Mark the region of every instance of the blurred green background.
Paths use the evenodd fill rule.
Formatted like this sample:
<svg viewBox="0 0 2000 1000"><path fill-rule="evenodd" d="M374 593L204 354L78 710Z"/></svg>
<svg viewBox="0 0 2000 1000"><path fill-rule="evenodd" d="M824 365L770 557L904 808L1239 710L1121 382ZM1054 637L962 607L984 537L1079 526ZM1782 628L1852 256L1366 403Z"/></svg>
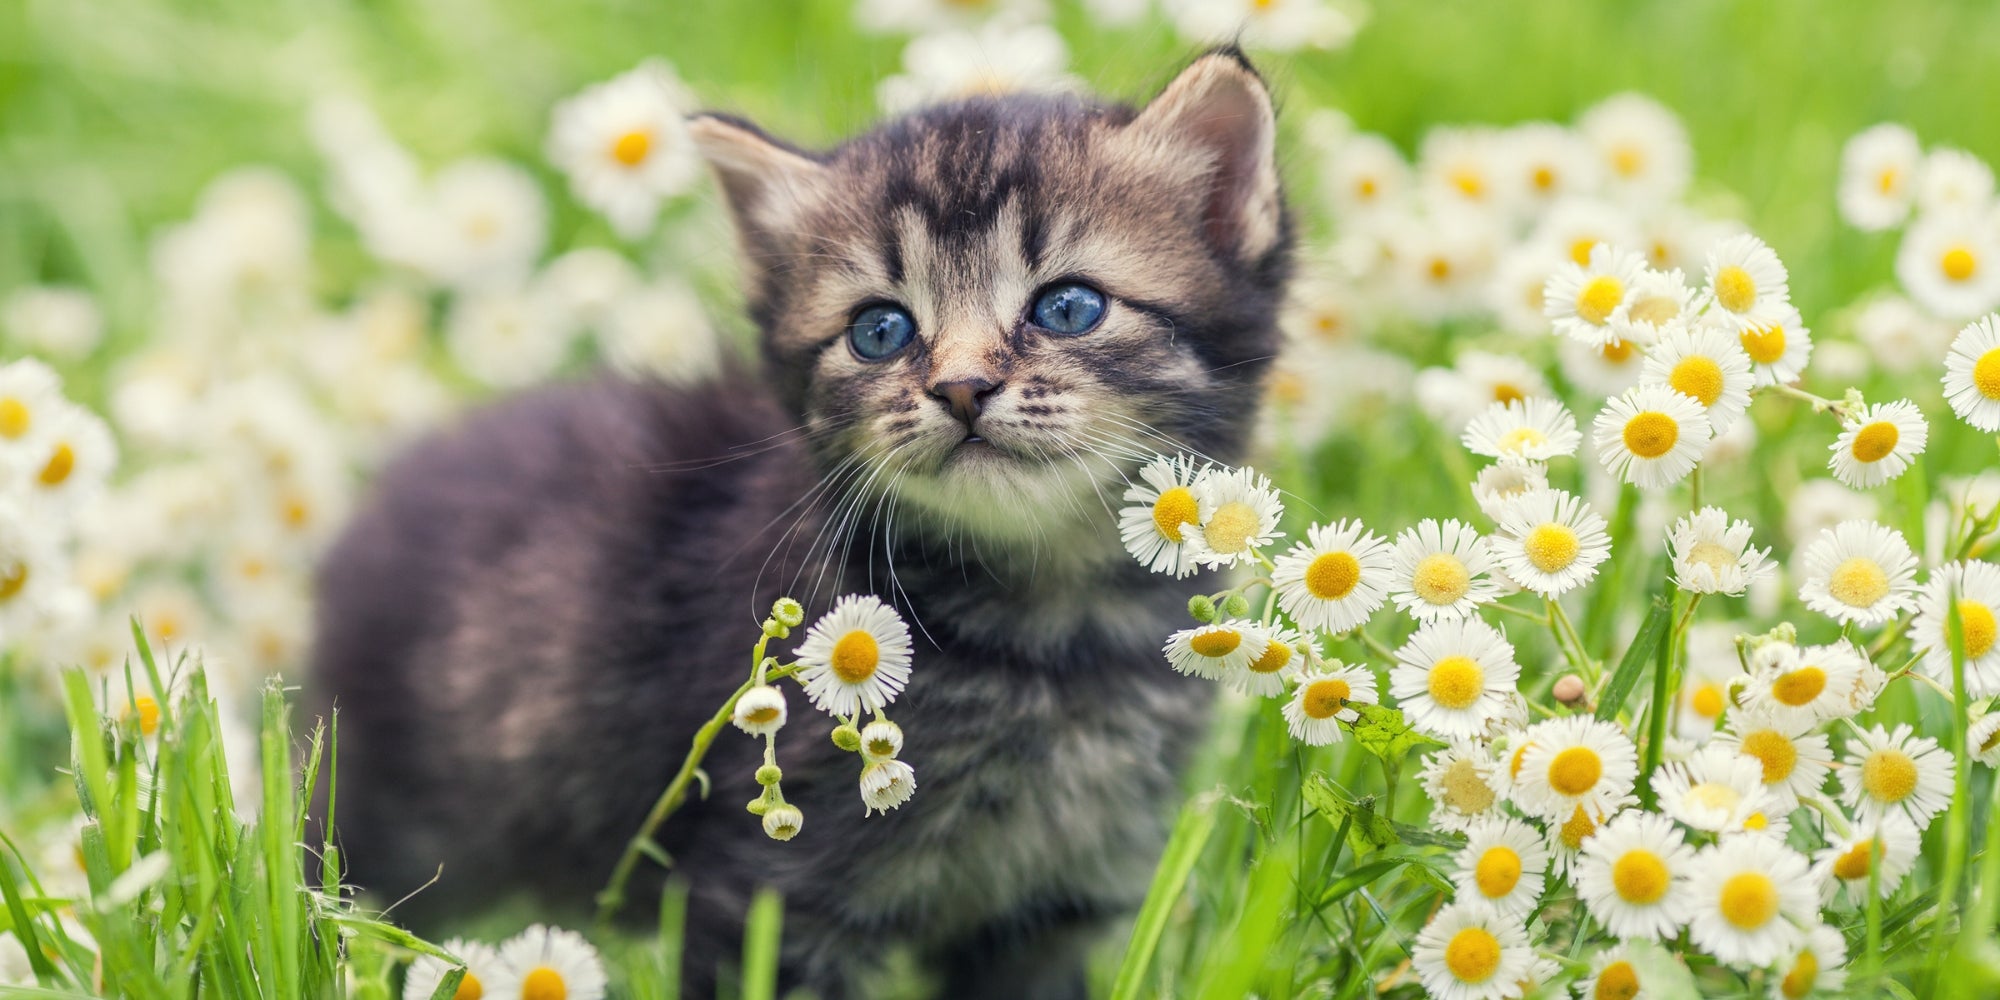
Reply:
<svg viewBox="0 0 2000 1000"><path fill-rule="evenodd" d="M8 0L0 5L0 288L35 280L83 283L107 295L115 327L126 333L146 315L134 298L145 268L145 233L186 213L202 183L231 166L251 161L279 165L312 184L321 169L305 135L304 110L315 96L345 90L372 101L393 131L431 164L485 150L529 164L557 189L539 151L552 102L653 55L664 55L706 104L742 112L806 144L831 142L875 119L874 84L897 69L903 38L860 33L849 0L571 0L211 0L207 2ZM1842 228L1831 209L1840 143L1874 121L1903 120L1925 141L2000 159L2000 125L1979 106L2000 88L2000 5L1985 2L1913 3L1705 0L1639 3L1439 1L1377 4L1349 50L1260 55L1294 127L1309 108L1335 107L1408 149L1429 124L1567 119L1598 98L1625 88L1650 92L1682 114L1692 132L1700 180L1740 197L1742 211L1794 270L1794 296L1809 316L1885 279L1894 241ZM1056 12L1077 73L1106 95L1139 99L1164 82L1194 49L1157 16L1129 29L1102 29L1066 2ZM364 265L345 228L329 219L320 232L328 290ZM555 246L590 220L559 199Z"/></svg>

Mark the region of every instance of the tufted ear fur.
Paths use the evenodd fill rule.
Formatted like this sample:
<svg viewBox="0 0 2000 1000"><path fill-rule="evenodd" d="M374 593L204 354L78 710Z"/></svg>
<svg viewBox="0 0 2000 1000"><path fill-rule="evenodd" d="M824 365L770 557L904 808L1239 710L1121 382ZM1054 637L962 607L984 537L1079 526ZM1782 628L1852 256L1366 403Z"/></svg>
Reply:
<svg viewBox="0 0 2000 1000"><path fill-rule="evenodd" d="M1141 158L1174 176L1190 197L1198 199L1205 234L1216 249L1246 262L1258 260L1279 242L1282 229L1282 211L1275 160L1275 119L1270 95L1260 76L1239 51L1224 48L1204 55L1187 67L1125 128L1125 139Z"/></svg>
<svg viewBox="0 0 2000 1000"><path fill-rule="evenodd" d="M747 121L705 112L689 119L688 128L696 146L716 175L733 216L742 246L754 273L766 270L768 262L785 251L799 229L798 217L811 192L822 183L827 170L819 160L770 136Z"/></svg>

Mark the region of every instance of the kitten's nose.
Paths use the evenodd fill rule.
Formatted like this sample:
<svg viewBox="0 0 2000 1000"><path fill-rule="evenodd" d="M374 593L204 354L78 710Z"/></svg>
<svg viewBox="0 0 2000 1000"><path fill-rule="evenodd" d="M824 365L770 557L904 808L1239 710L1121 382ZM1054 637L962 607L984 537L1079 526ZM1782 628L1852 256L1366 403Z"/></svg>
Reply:
<svg viewBox="0 0 2000 1000"><path fill-rule="evenodd" d="M954 416L969 429L982 412L986 398L999 389L1000 384L984 378L974 377L936 383L930 389L931 395L944 401Z"/></svg>

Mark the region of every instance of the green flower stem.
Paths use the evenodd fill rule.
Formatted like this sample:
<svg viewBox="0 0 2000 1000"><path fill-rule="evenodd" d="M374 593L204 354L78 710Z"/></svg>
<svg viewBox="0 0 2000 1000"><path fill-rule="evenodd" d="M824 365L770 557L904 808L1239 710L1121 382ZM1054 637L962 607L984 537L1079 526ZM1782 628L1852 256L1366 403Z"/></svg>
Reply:
<svg viewBox="0 0 2000 1000"><path fill-rule="evenodd" d="M697 778L701 763L715 739L732 718L736 704L744 694L762 683L783 678L796 672L796 664L766 670L763 653L768 638L767 634L756 646L753 676L746 680L695 734L689 751L676 774L658 798L639 829L627 843L607 884L597 895L596 924L601 929L607 928L625 901L626 888L642 856L664 857L654 838L655 833L673 813L685 803L689 787Z"/></svg>
<svg viewBox="0 0 2000 1000"><path fill-rule="evenodd" d="M1357 629L1353 634L1369 649L1378 655L1388 660L1393 664L1396 660L1396 652L1363 630Z"/></svg>
<svg viewBox="0 0 2000 1000"><path fill-rule="evenodd" d="M1497 601L1487 606L1491 609L1511 614L1525 619L1541 627L1551 627L1551 622L1546 616L1534 614L1533 612Z"/></svg>
<svg viewBox="0 0 2000 1000"><path fill-rule="evenodd" d="M1581 636L1559 601L1552 598L1546 600L1549 621L1556 634L1558 645L1563 647L1573 666L1582 675L1588 686L1594 689L1601 678L1601 667L1589 656Z"/></svg>
<svg viewBox="0 0 2000 1000"><path fill-rule="evenodd" d="M1666 718L1670 711L1673 689L1671 677L1676 651L1701 595L1695 594L1675 628L1658 647L1654 669L1652 699L1648 719L1648 736L1644 753L1644 762L1639 783L1639 792L1643 806L1650 810L1655 804L1650 782L1662 759L1666 732ZM1669 583L1669 600L1678 599L1678 591Z"/></svg>
<svg viewBox="0 0 2000 1000"><path fill-rule="evenodd" d="M1938 910L1932 926L1944 927L1947 914L1967 888L1962 881L1970 833L1970 770L1967 749L1969 725L1965 684L1966 664L1964 626L1958 610L1958 592L1947 593L1947 638L1952 660L1952 738L1951 747L1955 763L1953 796L1947 819L1943 875L1939 882ZM1934 932L1924 967L1932 970L1932 989L1921 995L1936 995L1944 943L1951 935Z"/></svg>

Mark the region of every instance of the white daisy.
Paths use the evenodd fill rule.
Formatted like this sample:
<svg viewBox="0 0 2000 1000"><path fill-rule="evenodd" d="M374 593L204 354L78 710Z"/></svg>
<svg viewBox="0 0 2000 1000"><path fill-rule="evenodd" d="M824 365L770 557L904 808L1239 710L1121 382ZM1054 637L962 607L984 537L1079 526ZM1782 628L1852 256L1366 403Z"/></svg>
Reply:
<svg viewBox="0 0 2000 1000"><path fill-rule="evenodd" d="M1884 122L1855 134L1843 148L1837 198L1843 220L1863 231L1877 232L1897 226L1909 214L1924 156L1916 136L1905 126Z"/></svg>
<svg viewBox="0 0 2000 1000"><path fill-rule="evenodd" d="M1196 562L1214 568L1254 563L1257 549L1273 542L1283 507L1268 478L1247 467L1235 469L1210 469L1201 473L1191 488L1197 503L1197 523L1183 525L1182 532Z"/></svg>
<svg viewBox="0 0 2000 1000"><path fill-rule="evenodd" d="M895 723L886 719L879 719L862 728L860 735L861 746L860 751L866 763L877 763L897 758L903 749L904 737L901 728Z"/></svg>
<svg viewBox="0 0 2000 1000"><path fill-rule="evenodd" d="M860 711L876 711L893 702L909 680L912 648L908 627L894 610L872 595L848 595L838 600L830 611L811 626L796 655L803 668L798 676L809 700L820 710L836 716L851 716Z"/></svg>
<svg viewBox="0 0 2000 1000"><path fill-rule="evenodd" d="M1020 92L1053 92L1077 89L1078 79L1067 71L1070 55L1061 35L1051 25L995 20L975 27L947 29L913 38L902 53L903 73L886 78L877 86L876 97L883 110L892 114L905 113L931 103Z"/></svg>
<svg viewBox="0 0 2000 1000"><path fill-rule="evenodd" d="M1366 668L1349 666L1339 661L1329 661L1320 668L1306 671L1300 675L1292 695L1283 706L1282 713L1291 736L1302 743L1316 746L1337 743L1344 737L1338 722L1352 722L1359 716L1350 706L1355 703L1372 704L1378 700L1375 676Z"/></svg>
<svg viewBox="0 0 2000 1000"><path fill-rule="evenodd" d="M1849 696L1866 660L1864 653L1845 639L1826 645L1791 647L1774 643L1759 651L1759 669L1754 673L1742 699L1744 706L1765 714L1781 725L1811 725L1828 719L1845 717L1850 713Z"/></svg>
<svg viewBox="0 0 2000 1000"><path fill-rule="evenodd" d="M22 630L38 625L50 609L52 600L63 591L68 574L53 534L31 520L18 503L0 495L0 641L14 642Z"/></svg>
<svg viewBox="0 0 2000 1000"><path fill-rule="evenodd" d="M1890 372L1902 374L1930 365L1936 357L1945 353L1956 332L1955 326L1931 316L1902 295L1884 292L1871 296L1852 317L1851 324L1856 337L1869 351L1876 365Z"/></svg>
<svg viewBox="0 0 2000 1000"><path fill-rule="evenodd" d="M1727 838L1697 853L1691 888L1694 906L1687 933L1694 944L1726 964L1742 970L1768 965L1797 947L1804 936L1798 927L1817 918L1817 901L1805 857L1768 835Z"/></svg>
<svg viewBox="0 0 2000 1000"><path fill-rule="evenodd" d="M656 379L678 384L693 384L713 376L723 363L724 349L694 289L678 279L664 278L630 289L611 303L598 325L596 338L601 356L614 370L639 379Z"/></svg>
<svg viewBox="0 0 2000 1000"><path fill-rule="evenodd" d="M1693 904L1689 886L1696 852L1685 843L1682 833L1664 815L1630 810L1610 820L1583 845L1571 873L1578 895L1595 919L1617 938L1671 939L1691 916Z"/></svg>
<svg viewBox="0 0 2000 1000"><path fill-rule="evenodd" d="M1519 918L1505 916L1478 902L1459 902L1441 908L1421 932L1412 953L1412 965L1430 997L1440 1000L1495 1000L1518 995L1518 983L1528 972L1535 954Z"/></svg>
<svg viewBox="0 0 2000 1000"><path fill-rule="evenodd" d="M1789 814L1804 796L1817 794L1835 765L1827 735L1796 724L1782 724L1767 714L1733 708L1728 711L1728 726L1714 738L1713 745L1754 760L1759 764L1761 785L1774 801L1769 811L1779 815Z"/></svg>
<svg viewBox="0 0 2000 1000"><path fill-rule="evenodd" d="M1774 812L1776 805L1764 789L1761 763L1713 742L1681 761L1668 763L1654 774L1651 782L1660 811L1692 829L1712 833L1741 830L1753 814Z"/></svg>
<svg viewBox="0 0 2000 1000"><path fill-rule="evenodd" d="M1617 725L1585 716L1571 716L1547 720L1532 731L1533 741L1521 758L1521 769L1510 790L1510 799L1521 809L1552 822L1571 816L1577 808L1598 816L1609 815L1619 801L1632 792L1638 769L1637 753L1631 739Z"/></svg>
<svg viewBox="0 0 2000 1000"><path fill-rule="evenodd" d="M1499 765L1488 746L1476 740L1454 740L1444 749L1433 752L1425 760L1419 780L1434 805L1429 818L1433 825L1445 830L1465 832L1481 819L1500 815L1501 797L1497 772Z"/></svg>
<svg viewBox="0 0 2000 1000"><path fill-rule="evenodd" d="M1540 461L1574 454L1581 440L1575 419L1561 403L1551 399L1534 397L1519 401L1495 402L1469 423L1462 436L1463 445L1475 454L1511 460Z"/></svg>
<svg viewBox="0 0 2000 1000"><path fill-rule="evenodd" d="M1647 1000L1651 995L1645 991L1643 980L1631 956L1629 946L1621 942L1608 948L1599 949L1591 960L1589 975L1577 981L1574 987L1578 1000Z"/></svg>
<svg viewBox="0 0 2000 1000"><path fill-rule="evenodd" d="M1518 462L1508 461L1495 463L1480 471L1472 485L1473 495L1481 510L1488 517L1497 521L1508 505L1518 497L1550 487L1545 464L1538 462Z"/></svg>
<svg viewBox="0 0 2000 1000"><path fill-rule="evenodd" d="M1362 24L1349 9L1327 0L1164 0L1162 7L1184 39L1199 44L1232 44L1255 50L1292 51L1302 48L1337 49L1344 47Z"/></svg>
<svg viewBox="0 0 2000 1000"><path fill-rule="evenodd" d="M63 403L60 378L51 368L37 360L23 358L0 367L0 447L8 447L22 443L50 417L51 411Z"/></svg>
<svg viewBox="0 0 2000 1000"><path fill-rule="evenodd" d="M1394 571L1394 553L1387 541L1367 530L1359 520L1309 526L1306 539L1275 560L1272 578L1280 608L1302 628L1338 634L1363 624L1385 602L1390 576Z"/></svg>
<svg viewBox="0 0 2000 1000"><path fill-rule="evenodd" d="M1263 655L1266 650L1266 637L1261 627L1252 622L1237 620L1182 630L1172 635L1163 648L1163 653L1175 670L1184 674L1215 680L1244 669L1253 658Z"/></svg>
<svg viewBox="0 0 2000 1000"><path fill-rule="evenodd" d="M1917 187L1917 209L1919 214L1963 213L1985 207L1993 201L1995 182L1991 168L1980 158L1961 149L1949 148L1935 148L1927 155L1921 167Z"/></svg>
<svg viewBox="0 0 2000 1000"><path fill-rule="evenodd" d="M1922 846L1920 829L1901 813L1891 812L1872 818L1858 818L1847 836L1832 839L1816 856L1814 879L1822 887L1822 899L1830 903L1836 895L1844 895L1848 903L1857 907L1865 906L1871 880L1882 899L1891 897L1915 863ZM1871 869L1879 859L1879 873L1871 875Z"/></svg>
<svg viewBox="0 0 2000 1000"><path fill-rule="evenodd" d="M1813 345L1810 332L1796 308L1788 305L1778 318L1767 324L1745 326L1736 331L1738 342L1751 361L1755 386L1787 385L1798 381L1811 358Z"/></svg>
<svg viewBox="0 0 2000 1000"><path fill-rule="evenodd" d="M1956 414L1975 429L1990 433L2000 431L2000 316L1988 315L1968 324L1953 340L1945 360L1946 373L1942 379L1947 400Z"/></svg>
<svg viewBox="0 0 2000 1000"><path fill-rule="evenodd" d="M1534 226L1527 239L1527 244L1541 248L1552 256L1556 263L1566 260L1582 267L1589 267L1594 252L1600 247L1633 248L1639 244L1640 231L1628 207L1596 198L1584 197L1568 197L1553 205Z"/></svg>
<svg viewBox="0 0 2000 1000"><path fill-rule="evenodd" d="M1707 289L1717 310L1716 317L1727 321L1736 329L1767 326L1783 318L1789 302L1788 276L1784 266L1771 248L1753 235L1741 234L1725 238L1708 252L1705 273Z"/></svg>
<svg viewBox="0 0 2000 1000"><path fill-rule="evenodd" d="M1551 867L1560 876L1573 879L1576 868L1581 859L1581 851L1600 831L1602 826L1636 803L1636 799L1629 795L1618 798L1610 811L1595 815L1579 805L1560 825L1550 820L1546 831L1551 854Z"/></svg>
<svg viewBox="0 0 2000 1000"><path fill-rule="evenodd" d="M1967 319L1992 310L2000 303L2000 231L1990 207L1923 215L1905 231L1894 262L1897 278L1911 298L1935 315L1945 319Z"/></svg>
<svg viewBox="0 0 2000 1000"><path fill-rule="evenodd" d="M1467 832L1467 845L1456 854L1456 866L1452 878L1459 900L1478 900L1510 916L1523 917L1534 908L1541 895L1549 856L1540 833L1516 818L1501 816L1476 822Z"/></svg>
<svg viewBox="0 0 2000 1000"><path fill-rule="evenodd" d="M567 359L576 331L569 315L549 300L524 288L495 286L461 294L454 299L446 319L445 338L447 350L459 369L488 385L503 388L517 388L548 378Z"/></svg>
<svg viewBox="0 0 2000 1000"><path fill-rule="evenodd" d="M597 951L577 932L536 924L501 945L497 966L486 993L497 998L600 1000L606 993L607 978L603 963Z"/></svg>
<svg viewBox="0 0 2000 1000"><path fill-rule="evenodd" d="M1586 110L1578 119L1577 128L1596 149L1605 166L1606 187L1618 198L1639 203L1661 203L1675 200L1687 186L1692 175L1692 149L1683 125L1675 113L1650 97L1630 92L1613 95Z"/></svg>
<svg viewBox="0 0 2000 1000"><path fill-rule="evenodd" d="M1668 333L1688 327L1694 315L1696 295L1679 269L1645 270L1634 282L1624 315L1614 325L1613 333L1619 341L1644 345L1653 344Z"/></svg>
<svg viewBox="0 0 2000 1000"><path fill-rule="evenodd" d="M1532 213L1555 206L1584 192L1595 190L1600 181L1602 165L1591 146L1577 133L1563 126L1545 122L1531 122L1510 128L1503 135L1502 166L1503 185L1513 189L1512 200Z"/></svg>
<svg viewBox="0 0 2000 1000"><path fill-rule="evenodd" d="M1975 699L2000 695L2000 642L1996 642L1996 621L2000 621L2000 566L1980 560L1946 564L1934 570L1917 601L1917 612L1911 627L1912 642L1925 655L1920 665L1925 674L1948 688L1953 684L1952 645L1949 640L1950 603L1954 599L1962 630L1966 693Z"/></svg>
<svg viewBox="0 0 2000 1000"><path fill-rule="evenodd" d="M1458 354L1454 369L1465 379L1469 386L1459 404L1470 407L1454 425L1461 425L1482 410L1491 402L1505 402L1538 397L1554 398L1554 393L1538 368L1520 356L1468 350Z"/></svg>
<svg viewBox="0 0 2000 1000"><path fill-rule="evenodd" d="M1886 623L1916 606L1916 556L1899 531L1871 520L1850 520L1824 530L1800 553L1798 567L1805 577L1798 594L1807 607L1844 624L1872 627Z"/></svg>
<svg viewBox="0 0 2000 1000"><path fill-rule="evenodd" d="M1417 169L1426 192L1436 201L1491 212L1500 206L1502 196L1498 176L1502 143L1499 130L1483 127L1458 127L1444 126L1431 129L1425 134L1419 150Z"/></svg>
<svg viewBox="0 0 2000 1000"><path fill-rule="evenodd" d="M77 510L100 492L118 459L117 447L106 422L84 408L71 403L63 402L46 407L36 429L25 440L0 450L20 457L18 484L35 510L58 514Z"/></svg>
<svg viewBox="0 0 2000 1000"><path fill-rule="evenodd" d="M572 193L578 201L603 214L625 239L638 239L651 228L663 200L688 190L702 169L683 117L695 104L667 63L651 58L622 75L590 87L554 106L545 155L568 176Z"/></svg>
<svg viewBox="0 0 2000 1000"><path fill-rule="evenodd" d="M1666 538L1676 586L1694 593L1742 595L1754 581L1774 571L1775 566L1769 559L1769 547L1760 550L1751 545L1753 528L1746 520L1730 518L1727 512L1717 507L1710 506L1677 521Z"/></svg>
<svg viewBox="0 0 2000 1000"><path fill-rule="evenodd" d="M792 805L782 804L768 809L762 817L762 828L768 838L779 841L788 841L797 836L802 829L804 820L802 812Z"/></svg>
<svg viewBox="0 0 2000 1000"><path fill-rule="evenodd" d="M1419 628L1397 652L1398 663L1390 672L1390 689L1413 728L1450 740L1478 737L1489 719L1503 710L1507 697L1515 692L1519 674L1512 647L1500 630L1476 618L1430 622Z"/></svg>
<svg viewBox="0 0 2000 1000"><path fill-rule="evenodd" d="M753 687L737 700L731 721L746 734L759 735L774 733L783 727L787 719L787 707L783 692L778 688L769 684Z"/></svg>
<svg viewBox="0 0 2000 1000"><path fill-rule="evenodd" d="M879 811L886 813L908 801L914 794L916 783L913 768L903 760L891 759L865 764L859 781L859 791L865 807L864 815Z"/></svg>
<svg viewBox="0 0 2000 1000"><path fill-rule="evenodd" d="M1769 996L1774 1000L1798 1000L1819 991L1839 992L1846 981L1847 948L1845 939L1841 932L1816 920L1807 927L1803 942L1788 955L1782 957L1773 970Z"/></svg>
<svg viewBox="0 0 2000 1000"><path fill-rule="evenodd" d="M1565 338L1557 346L1564 376L1582 393L1608 397L1617 395L1636 385L1644 362L1644 354L1640 345L1632 341L1616 340L1597 345L1591 345Z"/></svg>
<svg viewBox="0 0 2000 1000"><path fill-rule="evenodd" d="M486 995L490 981L498 972L499 954L492 946L458 937L443 942L442 948L463 960L465 972L451 1000L475 1000ZM428 955L419 955L406 971L402 996L404 1000L430 1000L445 975L458 966L443 959Z"/></svg>
<svg viewBox="0 0 2000 1000"><path fill-rule="evenodd" d="M1701 402L1664 386L1641 386L1611 400L1593 423L1593 435L1602 464L1612 475L1646 490L1664 489L1687 476L1714 435Z"/></svg>
<svg viewBox="0 0 2000 1000"><path fill-rule="evenodd" d="M1831 448L1833 453L1828 464L1836 479L1854 488L1867 488L1883 484L1900 476L1916 456L1924 452L1928 439L1928 428L1917 405L1907 399L1867 406L1859 413L1843 419L1843 430Z"/></svg>
<svg viewBox="0 0 2000 1000"><path fill-rule="evenodd" d="M1397 536L1395 544L1395 574L1387 592L1397 605L1422 623L1469 616L1475 608L1499 596L1502 588L1488 576L1493 564L1486 540L1480 537L1475 529L1454 519L1441 522L1428 518Z"/></svg>
<svg viewBox="0 0 2000 1000"><path fill-rule="evenodd" d="M1202 472L1193 458L1182 456L1154 458L1139 470L1141 483L1130 486L1123 497L1128 505L1120 512L1120 534L1125 547L1139 562L1153 572L1170 574L1177 579L1192 575L1198 568L1188 547L1184 529L1199 522L1198 506L1192 488Z"/></svg>
<svg viewBox="0 0 2000 1000"><path fill-rule="evenodd" d="M479 284L515 284L526 278L544 249L548 231L548 209L541 190L532 175L517 165L502 160L479 157L458 161L443 168L431 182L430 208L435 228L434 256L429 271L446 283L461 287Z"/></svg>
<svg viewBox="0 0 2000 1000"><path fill-rule="evenodd" d="M1596 575L1597 568L1611 553L1605 521L1581 499L1563 491L1550 489L1527 494L1515 499L1501 515L1495 535L1489 540L1490 550L1508 577L1523 588L1551 599L1585 584Z"/></svg>
<svg viewBox="0 0 2000 1000"><path fill-rule="evenodd" d="M1414 184L1411 169L1394 145L1382 136L1364 133L1346 137L1322 159L1321 190L1332 202L1340 218L1364 217L1402 201Z"/></svg>
<svg viewBox="0 0 2000 1000"><path fill-rule="evenodd" d="M1954 758L1933 739L1915 736L1909 724L1898 724L1892 733L1877 725L1850 738L1840 773L1843 801L1858 819L1872 819L1887 815L1902 815L1920 829L1949 804L1955 770Z"/></svg>
<svg viewBox="0 0 2000 1000"><path fill-rule="evenodd" d="M1549 277L1545 290L1544 311L1557 333L1588 344L1600 345L1622 338L1618 331L1628 323L1628 313L1635 286L1645 270L1645 259L1636 252L1599 244L1593 249L1587 267L1565 262Z"/></svg>
<svg viewBox="0 0 2000 1000"><path fill-rule="evenodd" d="M1274 697L1284 693L1287 683L1301 672L1306 663L1306 638L1297 631L1279 626L1261 628L1262 648L1247 658L1242 667L1224 673L1220 679L1227 687L1245 694L1260 697Z"/></svg>
<svg viewBox="0 0 2000 1000"><path fill-rule="evenodd" d="M1711 430L1720 435L1746 411L1756 381L1750 360L1734 336L1714 327L1672 330L1649 350L1641 372L1640 386L1664 386L1700 402L1706 412Z"/></svg>

